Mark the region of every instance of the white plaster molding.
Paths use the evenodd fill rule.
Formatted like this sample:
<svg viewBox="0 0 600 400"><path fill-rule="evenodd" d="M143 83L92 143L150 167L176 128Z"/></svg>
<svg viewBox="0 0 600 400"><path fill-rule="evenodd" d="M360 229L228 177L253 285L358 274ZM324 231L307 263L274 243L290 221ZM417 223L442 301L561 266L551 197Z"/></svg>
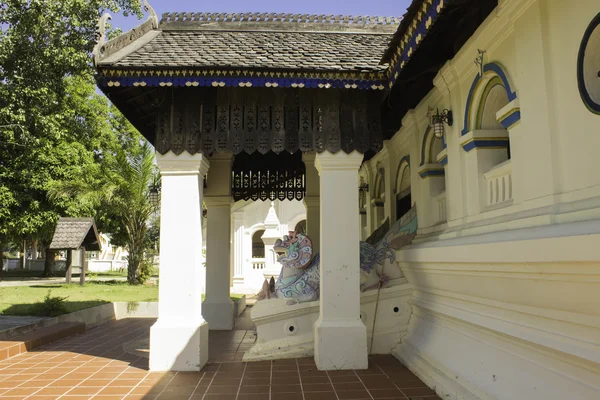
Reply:
<svg viewBox="0 0 600 400"><path fill-rule="evenodd" d="M182 174L187 175L192 174L205 175L210 167L210 162L200 153L192 155L186 152L176 156L173 152L170 151L163 155L156 153L156 161L162 175L175 175Z"/></svg>
<svg viewBox="0 0 600 400"><path fill-rule="evenodd" d="M503 129L498 129L496 130L475 130L471 131L464 135L460 137L460 146L464 145L468 143L474 139L481 139L494 138L492 139L500 138L504 138L508 137L508 132Z"/></svg>
<svg viewBox="0 0 600 400"><path fill-rule="evenodd" d="M490 180L504 176L510 174L512 171L512 164L510 159L504 162L494 166L488 172L484 174L485 180Z"/></svg>
<svg viewBox="0 0 600 400"><path fill-rule="evenodd" d="M452 60L448 60L442 67L434 79L434 85L446 96L450 95L450 94L455 88L458 89L459 82L459 76L455 68Z"/></svg>
<svg viewBox="0 0 600 400"><path fill-rule="evenodd" d="M320 174L324 171L330 171L354 169L358 170L362 162L364 156L358 152L356 151L349 154L341 153L333 154L328 152L324 152L317 155L315 163L315 166Z"/></svg>
<svg viewBox="0 0 600 400"><path fill-rule="evenodd" d="M472 263L477 259L484 260L492 259L496 262L514 263L573 262L600 262L600 254L595 243L600 243L600 225L597 220L567 224L558 224L507 231L497 232L486 234L410 245L396 252L398 262L439 262ZM469 247L467 252L465 246Z"/></svg>

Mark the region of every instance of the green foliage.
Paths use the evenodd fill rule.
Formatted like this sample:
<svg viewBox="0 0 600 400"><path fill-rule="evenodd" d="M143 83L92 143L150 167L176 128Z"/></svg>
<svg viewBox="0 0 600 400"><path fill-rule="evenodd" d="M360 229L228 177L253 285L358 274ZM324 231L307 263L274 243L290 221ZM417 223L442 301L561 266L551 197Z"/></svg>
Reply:
<svg viewBox="0 0 600 400"><path fill-rule="evenodd" d="M35 304L34 309L36 310L35 315L42 317L55 317L67 313L65 303L68 297L52 297L50 289L42 302Z"/></svg>
<svg viewBox="0 0 600 400"><path fill-rule="evenodd" d="M124 242L128 234L118 218L120 213L108 207L100 209L96 192L87 190L90 197L58 196L49 199L48 194L57 183L69 182L71 188L79 187L85 189L92 187L109 192L114 186L106 186L106 179L114 165L141 148L140 136L128 122L105 98L95 92L91 54L96 38L96 26L99 16L106 11L142 16L140 0L14 0L0 3L0 127L0 247L11 241L19 241L26 237L39 239L42 247L48 244L59 216L95 216L98 228ZM51 274L51 251L45 274Z"/></svg>

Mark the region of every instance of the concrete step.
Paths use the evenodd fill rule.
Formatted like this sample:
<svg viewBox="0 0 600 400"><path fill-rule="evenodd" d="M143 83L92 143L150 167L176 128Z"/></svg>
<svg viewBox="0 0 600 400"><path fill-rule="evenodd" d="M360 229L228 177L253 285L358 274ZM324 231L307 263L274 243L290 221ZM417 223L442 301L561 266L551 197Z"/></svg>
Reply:
<svg viewBox="0 0 600 400"><path fill-rule="evenodd" d="M62 339L68 337L85 332L86 326L84 323L76 322L63 322L57 324L0 341L0 361L19 355L33 349Z"/></svg>

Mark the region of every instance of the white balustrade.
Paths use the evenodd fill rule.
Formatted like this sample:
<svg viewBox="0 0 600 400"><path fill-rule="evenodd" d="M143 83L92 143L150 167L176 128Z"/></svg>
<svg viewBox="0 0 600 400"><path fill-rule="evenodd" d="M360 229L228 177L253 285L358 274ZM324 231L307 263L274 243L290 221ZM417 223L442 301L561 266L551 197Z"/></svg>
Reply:
<svg viewBox="0 0 600 400"><path fill-rule="evenodd" d="M487 185L487 206L493 206L513 200L512 179L512 171L511 160L508 160L495 166L488 172L484 175Z"/></svg>
<svg viewBox="0 0 600 400"><path fill-rule="evenodd" d="M266 265L265 258L253 258L251 262L253 271L254 270L261 270L265 269Z"/></svg>
<svg viewBox="0 0 600 400"><path fill-rule="evenodd" d="M447 201L446 192L444 191L436 196L434 199L437 211L437 223L447 222Z"/></svg>

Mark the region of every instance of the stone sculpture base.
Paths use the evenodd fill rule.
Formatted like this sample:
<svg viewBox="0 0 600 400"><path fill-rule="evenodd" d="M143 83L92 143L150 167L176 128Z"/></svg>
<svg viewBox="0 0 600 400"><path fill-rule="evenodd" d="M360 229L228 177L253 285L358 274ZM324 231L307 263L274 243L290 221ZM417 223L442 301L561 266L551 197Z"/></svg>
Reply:
<svg viewBox="0 0 600 400"><path fill-rule="evenodd" d="M287 305L286 299L272 299L259 301L251 308L251 317L256 326L258 339L255 345L244 355L244 361L254 361L314 356L314 325L319 317L319 301L291 305ZM406 332L410 314L410 307L408 303L413 287L403 277L391 283L393 286L382 289L379 295L374 341L371 348L371 341L377 297L377 290L372 290L361 294L361 319L367 328L367 341L370 354L390 354L392 349L399 343Z"/></svg>

